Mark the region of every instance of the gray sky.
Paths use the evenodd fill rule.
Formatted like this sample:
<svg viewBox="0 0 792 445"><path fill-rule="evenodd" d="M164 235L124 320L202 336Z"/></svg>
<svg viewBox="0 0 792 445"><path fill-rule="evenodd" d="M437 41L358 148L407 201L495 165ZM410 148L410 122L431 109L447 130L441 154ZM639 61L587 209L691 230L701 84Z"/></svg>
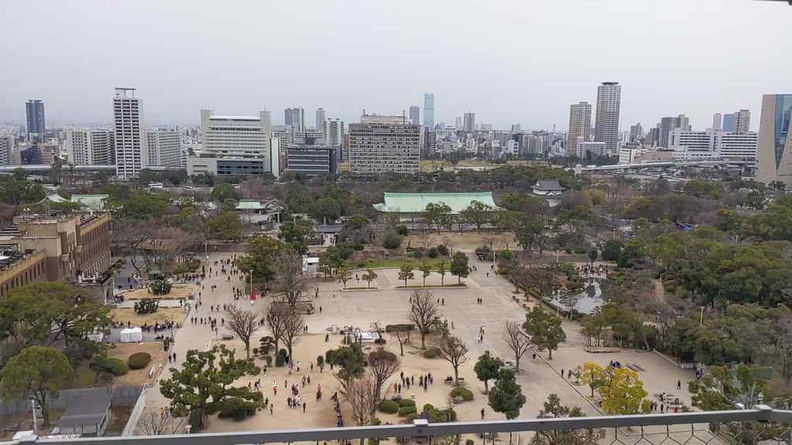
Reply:
<svg viewBox="0 0 792 445"><path fill-rule="evenodd" d="M329 116L356 122L361 110L395 115L413 105L422 105L424 91L436 93L436 120L453 124L455 116L474 110L478 123L491 123L503 129L513 122L531 129L567 128L569 104L582 100L594 103L599 81L619 81L622 85L622 131L640 120L646 129L665 115L688 114L695 129L710 126L712 113L751 108L753 115L752 127L757 128L762 93L792 93L792 8L784 3L735 0L563 0L467 1L461 0L335 1L331 0L183 1L0 0L0 51L4 58L0 72L0 122L24 122L24 101L35 98L45 100L48 122L110 122L113 87L135 87L143 100L146 125L199 123L199 108L211 108L222 114L252 114L262 107L272 111L274 124L283 123L283 107L303 105L309 125L313 124L315 107L325 107Z"/></svg>

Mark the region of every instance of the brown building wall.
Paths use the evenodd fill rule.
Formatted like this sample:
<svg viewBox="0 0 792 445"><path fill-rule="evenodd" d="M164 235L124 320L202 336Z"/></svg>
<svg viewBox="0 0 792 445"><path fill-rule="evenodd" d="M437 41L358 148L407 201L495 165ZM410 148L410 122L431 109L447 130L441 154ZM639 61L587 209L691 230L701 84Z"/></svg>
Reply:
<svg viewBox="0 0 792 445"><path fill-rule="evenodd" d="M46 255L44 251L38 251L31 254L27 257L13 264L0 272L0 298L4 297L13 289L34 283L48 280L47 273Z"/></svg>

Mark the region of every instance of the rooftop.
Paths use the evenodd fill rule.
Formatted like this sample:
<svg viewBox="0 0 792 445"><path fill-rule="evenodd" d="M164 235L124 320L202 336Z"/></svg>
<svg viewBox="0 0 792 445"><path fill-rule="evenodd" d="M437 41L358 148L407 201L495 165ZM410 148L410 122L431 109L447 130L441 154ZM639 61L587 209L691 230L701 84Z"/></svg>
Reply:
<svg viewBox="0 0 792 445"><path fill-rule="evenodd" d="M447 192L409 193L402 193L384 192L384 202L379 204L374 204L375 209L381 212L392 213L419 213L423 212L428 204L432 203L436 204L443 203L449 206L452 214L457 214L469 206L474 201L478 201L495 209L497 208L491 192L471 192L455 193Z"/></svg>
<svg viewBox="0 0 792 445"><path fill-rule="evenodd" d="M222 115L213 115L209 117L212 120L228 120L251 121L259 121L261 117L257 116L244 116Z"/></svg>

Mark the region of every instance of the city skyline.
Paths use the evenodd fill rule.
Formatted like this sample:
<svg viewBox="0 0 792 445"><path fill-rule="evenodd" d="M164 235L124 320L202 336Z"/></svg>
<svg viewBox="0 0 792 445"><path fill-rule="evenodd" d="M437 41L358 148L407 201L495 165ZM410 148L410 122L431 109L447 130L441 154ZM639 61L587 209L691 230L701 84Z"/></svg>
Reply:
<svg viewBox="0 0 792 445"><path fill-rule="evenodd" d="M307 110L324 107L330 115L354 123L364 110L385 114L399 114L420 102L425 91L435 93L435 122L453 123L456 116L472 110L479 121L504 129L517 122L527 129L566 129L569 103L595 102L594 84L613 79L623 85L621 131L637 122L652 123L661 117L685 112L694 128L707 128L715 111L744 109L759 110L761 94L789 90L787 80L792 70L782 57L789 14L774 3L727 0L716 12L708 5L673 0L659 4L613 0L604 3L578 2L567 6L544 1L529 6L511 2L490 4L485 8L448 7L447 3L363 4L351 12L328 1L307 9L298 4L248 3L245 15L223 5L169 2L155 11L140 3L112 4L91 1L52 3L47 15L37 15L39 29L55 29L60 22L75 19L85 24L82 31L54 39L30 37L23 46L9 44L25 32L24 21L13 21L0 32L7 58L25 69L7 70L2 77L8 87L0 99L0 122L23 122L25 100L40 97L46 104L49 123L109 123L113 112L106 104L104 92L118 85L131 84L147 97L147 124L198 124L200 108L221 109L243 115L301 104ZM595 45L612 47L614 55L605 61L598 51L580 51L576 39L558 37L530 50L523 63L512 55L553 30L574 27ZM129 23L147 22L147 33L124 41L128 57L105 64L118 51L113 39L104 38ZM3 2L0 9L7 17L33 16L35 6L20 2ZM277 38L302 23L296 48L280 50ZM95 69L87 71L72 63L74 54L90 47ZM451 25L466 21L493 32L486 36ZM428 66L418 73L391 64L394 59L411 60L410 66ZM307 43L324 37L335 41L334 52ZM352 30L365 18L373 36L364 38ZM416 39L435 42L427 54L414 51ZM277 17L268 27L252 26L256 16ZM662 64L640 62L653 54L664 54ZM744 35L730 45L722 45L721 35ZM364 67L353 62L357 53L370 53ZM614 17L641 17L608 28ZM327 64L326 75L315 75L315 64ZM574 67L561 55L575 49ZM445 60L488 61L460 66ZM722 75L722 66L730 66L729 76ZM531 26L509 26L527 20ZM407 29L421 30L413 38ZM377 50L385 41L389 51ZM686 42L681 52L678 42Z"/></svg>

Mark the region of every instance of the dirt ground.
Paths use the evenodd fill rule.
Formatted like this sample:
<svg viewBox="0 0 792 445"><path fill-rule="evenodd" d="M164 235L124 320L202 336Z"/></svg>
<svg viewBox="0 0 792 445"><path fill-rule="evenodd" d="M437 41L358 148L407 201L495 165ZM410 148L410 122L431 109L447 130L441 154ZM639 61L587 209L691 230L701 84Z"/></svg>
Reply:
<svg viewBox="0 0 792 445"><path fill-rule="evenodd" d="M176 323L181 323L187 314L183 308L159 308L156 313L139 315L135 313L134 309L130 308L124 308L122 309L110 309L110 315L113 320L125 324L128 322L135 326L152 325L155 323L164 323L168 321L172 321Z"/></svg>
<svg viewBox="0 0 792 445"><path fill-rule="evenodd" d="M157 299L171 299L176 300L184 298L185 299L189 298L198 287L197 285L189 284L174 284L171 289L170 293L163 295L154 295L149 292L148 288L137 289L132 291L126 292L123 295L125 300L136 300L148 298Z"/></svg>
<svg viewBox="0 0 792 445"><path fill-rule="evenodd" d="M132 353L143 352L150 353L152 358L150 363L145 369L137 370L130 370L126 375L118 377L113 380L113 384L142 386L143 384L150 385L158 373L159 368L164 362L167 366L166 354L162 349L161 342L147 342L143 343L116 343L113 348L109 348L107 354L109 358L118 358L126 362ZM149 376L152 367L155 368L154 377Z"/></svg>
<svg viewBox="0 0 792 445"><path fill-rule="evenodd" d="M468 251L472 251L479 247L492 244L493 249L497 250L506 249L518 249L513 233L496 234L484 232L480 233L467 231L463 233L453 232L444 232L438 233L409 235L407 240L403 242L403 246L422 247L427 248L441 244L457 249Z"/></svg>

